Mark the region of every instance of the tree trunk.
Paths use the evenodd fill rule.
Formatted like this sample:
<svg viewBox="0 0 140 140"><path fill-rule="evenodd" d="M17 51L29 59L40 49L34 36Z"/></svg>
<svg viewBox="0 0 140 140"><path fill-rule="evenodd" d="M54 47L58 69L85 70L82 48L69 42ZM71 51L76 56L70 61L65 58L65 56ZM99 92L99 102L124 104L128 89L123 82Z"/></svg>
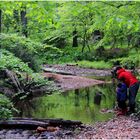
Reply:
<svg viewBox="0 0 140 140"><path fill-rule="evenodd" d="M27 27L27 21L26 12L26 8L22 8L24 9L20 12L21 15L21 19L22 29L22 33L26 38L28 36Z"/></svg>
<svg viewBox="0 0 140 140"><path fill-rule="evenodd" d="M78 37L76 29L73 31L73 43L72 47L78 47Z"/></svg>
<svg viewBox="0 0 140 140"><path fill-rule="evenodd" d="M132 44L132 35L130 33L127 37L128 46L129 48L131 44L132 46L131 42Z"/></svg>
<svg viewBox="0 0 140 140"><path fill-rule="evenodd" d="M0 8L0 34L2 31L2 10Z"/></svg>
<svg viewBox="0 0 140 140"><path fill-rule="evenodd" d="M14 20L14 28L16 32L17 32L21 31L19 29L19 15L18 10L14 10L13 12Z"/></svg>
<svg viewBox="0 0 140 140"><path fill-rule="evenodd" d="M0 34L2 31L2 10L0 8ZM1 50L0 52L0 59L2 57ZM0 45L0 50L1 48L1 43Z"/></svg>
<svg viewBox="0 0 140 140"><path fill-rule="evenodd" d="M86 44L88 48L88 49L90 53L90 47L88 43L88 38L86 33Z"/></svg>
<svg viewBox="0 0 140 140"><path fill-rule="evenodd" d="M86 30L84 31L83 42L82 52L83 54L86 44Z"/></svg>
<svg viewBox="0 0 140 140"><path fill-rule="evenodd" d="M83 53L86 46L87 46L89 51L90 53L90 48L88 44L88 43L87 30L85 29L83 38L83 42L82 53Z"/></svg>

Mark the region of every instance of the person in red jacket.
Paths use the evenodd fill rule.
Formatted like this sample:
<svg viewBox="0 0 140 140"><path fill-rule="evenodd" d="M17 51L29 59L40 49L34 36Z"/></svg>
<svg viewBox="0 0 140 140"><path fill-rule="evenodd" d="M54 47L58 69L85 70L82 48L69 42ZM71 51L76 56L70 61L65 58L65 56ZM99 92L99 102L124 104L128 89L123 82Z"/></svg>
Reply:
<svg viewBox="0 0 140 140"><path fill-rule="evenodd" d="M137 78L130 72L119 66L115 69L117 75L117 79L124 82L127 86L129 89L129 97L128 95L129 103L129 107L130 107L129 111L130 113L134 113L135 111L135 100L139 87L139 82Z"/></svg>

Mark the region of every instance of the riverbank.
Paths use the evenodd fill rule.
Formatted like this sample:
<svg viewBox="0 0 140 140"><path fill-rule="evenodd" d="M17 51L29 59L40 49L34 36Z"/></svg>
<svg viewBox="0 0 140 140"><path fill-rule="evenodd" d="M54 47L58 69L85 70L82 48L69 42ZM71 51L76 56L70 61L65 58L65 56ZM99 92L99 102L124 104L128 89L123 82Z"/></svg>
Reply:
<svg viewBox="0 0 140 140"><path fill-rule="evenodd" d="M94 125L84 125L84 127L78 132L80 133L75 134L74 137L76 139L139 139L140 137L140 120L139 120L136 118L129 116L121 116L114 118L109 121L101 123L98 122Z"/></svg>
<svg viewBox="0 0 140 140"><path fill-rule="evenodd" d="M59 74L71 75L80 76L102 76L100 77L104 76L102 77L107 76L111 76L111 72L110 69L100 69L88 68L84 68L77 66L79 65L73 65L65 64L61 65L59 64L51 65L47 65L47 64L43 66L43 70L47 72L51 72Z"/></svg>
<svg viewBox="0 0 140 140"><path fill-rule="evenodd" d="M88 125L84 124L80 126L70 127L61 127L52 132L48 131L46 131L39 133L35 130L14 129L10 130L6 129L0 130L0 139L139 139L140 137L140 120L137 119L137 118L129 116L120 116L105 122L97 122L96 124L92 124Z"/></svg>
<svg viewBox="0 0 140 140"><path fill-rule="evenodd" d="M100 77L103 77L100 79L107 79L107 77L111 75L111 73L109 69L102 70L94 69L85 68L81 68L76 65L44 65L43 69L44 71L43 76L49 79L49 80L53 80L63 91L67 91L69 90L83 88L93 86L95 85L107 83L109 81L103 80L96 80Z"/></svg>
<svg viewBox="0 0 140 140"><path fill-rule="evenodd" d="M50 80L54 80L54 82L63 90L61 91L66 91L70 90L83 88L92 86L100 84L102 84L106 83L105 81L92 79L91 78L87 78L79 76L66 75L51 73L45 72L47 73L43 73L43 76L48 78Z"/></svg>

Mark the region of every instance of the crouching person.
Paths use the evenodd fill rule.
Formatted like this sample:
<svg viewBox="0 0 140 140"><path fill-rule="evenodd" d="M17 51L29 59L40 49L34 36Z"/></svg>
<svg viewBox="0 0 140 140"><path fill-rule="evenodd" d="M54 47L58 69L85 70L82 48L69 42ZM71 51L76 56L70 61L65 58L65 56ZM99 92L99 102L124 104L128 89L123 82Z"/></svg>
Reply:
<svg viewBox="0 0 140 140"><path fill-rule="evenodd" d="M122 82L120 82L117 86L116 90L117 96L117 101L119 109L117 113L117 115L125 115L127 112L126 99L127 101L127 88L126 84L125 84Z"/></svg>

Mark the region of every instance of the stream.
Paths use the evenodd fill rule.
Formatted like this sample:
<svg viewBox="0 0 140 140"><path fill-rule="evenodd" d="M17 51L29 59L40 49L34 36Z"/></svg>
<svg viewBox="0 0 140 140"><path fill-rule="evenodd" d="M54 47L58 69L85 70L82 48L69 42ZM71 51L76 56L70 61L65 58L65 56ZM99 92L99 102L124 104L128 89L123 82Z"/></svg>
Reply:
<svg viewBox="0 0 140 140"><path fill-rule="evenodd" d="M69 120L79 120L83 123L89 124L92 123L92 124L98 121L105 121L113 117L113 113L112 113L111 109L115 106L115 96L114 87L110 84L103 84L101 85L91 87L67 91L62 93L54 93L51 95L44 96L36 98L35 98L29 102L32 104L32 105L23 109L23 115L22 117L45 118L61 118ZM106 110L111 110L107 113L101 111L105 109Z"/></svg>
<svg viewBox="0 0 140 140"><path fill-rule="evenodd" d="M114 114L112 110L114 108L115 104L115 87L111 84L107 84L103 83L103 84L96 85L84 88L82 88L70 90L63 92L54 92L54 93L50 95L46 95L38 97L32 99L22 103L19 107L21 110L22 117L33 118L46 118L44 119L51 118L62 118L65 120L76 120L81 121L84 125L93 124L97 122L103 122L109 120L114 117ZM69 138L67 139L73 138L73 137L75 133L75 128L68 127L66 128L60 128L60 130L53 132L48 132L46 131L41 133L37 133L35 130L13 129L0 129L0 139L24 139L22 138L31 139L44 139ZM80 129L80 126L79 128L76 129Z"/></svg>

